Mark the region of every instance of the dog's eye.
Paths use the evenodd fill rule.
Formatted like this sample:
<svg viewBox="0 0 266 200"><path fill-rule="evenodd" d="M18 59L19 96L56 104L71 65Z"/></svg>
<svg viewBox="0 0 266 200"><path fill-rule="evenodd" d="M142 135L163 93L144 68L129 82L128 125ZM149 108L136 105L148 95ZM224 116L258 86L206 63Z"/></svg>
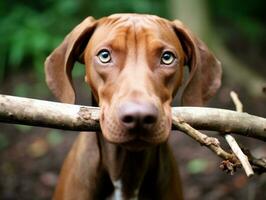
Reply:
<svg viewBox="0 0 266 200"><path fill-rule="evenodd" d="M107 63L111 61L111 55L109 51L104 49L105 50L101 50L97 55L97 56L102 63Z"/></svg>
<svg viewBox="0 0 266 200"><path fill-rule="evenodd" d="M163 53L161 57L161 64L169 65L173 63L176 58L174 54L172 52L168 51L167 51Z"/></svg>

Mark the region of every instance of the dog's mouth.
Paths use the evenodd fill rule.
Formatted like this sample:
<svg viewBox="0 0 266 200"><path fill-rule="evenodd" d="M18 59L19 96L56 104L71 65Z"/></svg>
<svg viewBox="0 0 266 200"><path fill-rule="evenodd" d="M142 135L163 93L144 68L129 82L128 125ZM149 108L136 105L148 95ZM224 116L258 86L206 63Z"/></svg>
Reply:
<svg viewBox="0 0 266 200"><path fill-rule="evenodd" d="M134 152L138 151L142 151L150 147L154 146L154 144L150 143L140 139L134 139L136 140L131 140L131 141L120 144L120 146L130 151L134 151Z"/></svg>

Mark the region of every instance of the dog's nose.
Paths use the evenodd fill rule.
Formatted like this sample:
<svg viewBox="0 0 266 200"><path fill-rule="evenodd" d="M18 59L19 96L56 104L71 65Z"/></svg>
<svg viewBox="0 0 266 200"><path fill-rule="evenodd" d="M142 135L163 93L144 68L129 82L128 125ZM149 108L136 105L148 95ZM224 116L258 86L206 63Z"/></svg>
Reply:
<svg viewBox="0 0 266 200"><path fill-rule="evenodd" d="M140 103L130 102L126 102L122 104L121 104L118 110L119 119L122 125L126 128L130 130L131 129L139 128L142 129L147 129L152 127L156 122L158 118L158 110L153 104L149 103Z"/></svg>

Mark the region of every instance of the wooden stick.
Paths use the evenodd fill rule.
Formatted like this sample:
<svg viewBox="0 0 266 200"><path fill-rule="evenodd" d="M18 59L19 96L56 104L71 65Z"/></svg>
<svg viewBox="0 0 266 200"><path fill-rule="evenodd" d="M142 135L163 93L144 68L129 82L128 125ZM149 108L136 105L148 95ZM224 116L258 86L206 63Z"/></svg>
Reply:
<svg viewBox="0 0 266 200"><path fill-rule="evenodd" d="M228 134L226 134L225 137L226 140L234 153L239 160L247 176L249 177L254 175L254 172L250 163L249 162L248 158L242 151L235 139L235 138Z"/></svg>
<svg viewBox="0 0 266 200"><path fill-rule="evenodd" d="M226 140L229 145L234 153L236 155L240 162L243 167L244 170L247 176L249 177L254 175L254 172L250 163L249 162L248 158L243 152L239 146L235 138L232 136L228 134L226 134L225 137ZM236 111L242 113L243 111L243 106L239 98L238 97L237 93L236 93L233 91L231 91L230 94L231 98L233 101L235 105L236 109Z"/></svg>
<svg viewBox="0 0 266 200"><path fill-rule="evenodd" d="M235 105L237 113L238 112L243 112L243 105L240 100L236 92L232 91L230 92L230 96L232 100Z"/></svg>
<svg viewBox="0 0 266 200"><path fill-rule="evenodd" d="M194 128L200 130L208 130L217 131L226 134L226 133L230 134L233 133L262 140L262 141L266 141L266 119L261 117L254 116L247 113L241 113L234 111L222 109L201 107L172 107L172 114L184 120Z"/></svg>
<svg viewBox="0 0 266 200"><path fill-rule="evenodd" d="M55 128L60 129L66 130L81 131L95 131L100 130L99 121L99 108L95 107L83 106L68 104L39 100L27 98L10 96L4 95L0 95L0 122L19 124L34 126Z"/></svg>
<svg viewBox="0 0 266 200"><path fill-rule="evenodd" d="M179 130L185 133L198 142L202 145L207 147L211 150L217 155L223 159L229 160L233 160L235 158L234 155L229 153L225 151L221 148L220 143L217 138L211 137L208 136L200 132L192 127L187 123L183 120L173 115L172 117L173 121L173 123L178 129Z"/></svg>
<svg viewBox="0 0 266 200"><path fill-rule="evenodd" d="M43 127L47 127L67 130L84 131L95 131L100 130L99 121L99 117L100 109L97 107L83 106L53 102L5 95L0 95L0 122L20 124ZM212 130L227 133L234 133L266 141L266 119L244 113L240 113L233 111L213 108L193 107L173 107L172 110L173 115L184 120L193 127L200 130ZM175 126L173 129L177 129Z"/></svg>

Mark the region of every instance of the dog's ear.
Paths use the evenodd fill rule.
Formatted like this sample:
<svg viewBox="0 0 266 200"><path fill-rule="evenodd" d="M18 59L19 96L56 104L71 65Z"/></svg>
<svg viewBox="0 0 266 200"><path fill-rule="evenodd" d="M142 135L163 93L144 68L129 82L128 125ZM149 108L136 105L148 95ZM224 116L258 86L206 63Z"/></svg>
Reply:
<svg viewBox="0 0 266 200"><path fill-rule="evenodd" d="M91 17L88 17L78 25L67 35L63 41L47 58L45 62L45 67L46 81L49 87L53 93L61 102L68 103L75 103L75 94L74 89L72 83L72 78L71 73L74 63L77 61L83 62L82 57L83 52L98 22Z"/></svg>
<svg viewBox="0 0 266 200"><path fill-rule="evenodd" d="M186 64L189 68L190 74L182 95L182 105L193 106L200 106L207 102L216 92L221 84L221 74L222 76L221 64L209 50L206 45L192 34L179 20L173 21L175 31L179 39L186 54Z"/></svg>

